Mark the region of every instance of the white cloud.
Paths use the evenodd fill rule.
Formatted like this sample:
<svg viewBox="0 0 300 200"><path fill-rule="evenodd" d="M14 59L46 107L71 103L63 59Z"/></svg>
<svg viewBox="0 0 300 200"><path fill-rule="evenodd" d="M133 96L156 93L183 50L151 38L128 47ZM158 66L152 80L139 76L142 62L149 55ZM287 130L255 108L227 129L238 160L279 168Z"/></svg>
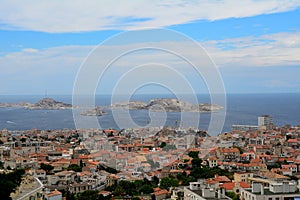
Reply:
<svg viewBox="0 0 300 200"><path fill-rule="evenodd" d="M39 51L36 49L30 48L29 48L22 49L23 52L34 53Z"/></svg>
<svg viewBox="0 0 300 200"><path fill-rule="evenodd" d="M93 50L94 46L59 46L57 47L47 48L39 50L35 49L24 49L18 52L13 52L7 53L0 57L0 90L8 90L15 85L19 84L16 88L28 87L26 88L37 87L36 85L46 85L40 87L48 87L54 83L59 83L59 86L64 85L71 89L81 64L89 54L90 51ZM246 37L214 41L209 41L202 44L215 63L220 67L257 67L270 67L270 74L273 66L300 66L299 51L300 53L300 32L294 32L292 33L281 33L264 35L256 37ZM126 55L115 63L110 71L107 82L111 84L112 79L127 72L129 69L136 66L135 64L147 64L152 62L160 64L166 64L172 68L181 69L180 73L193 80L193 72L189 70L185 70L185 67L189 67L178 57L157 51L143 51L132 54ZM199 57L199 50L185 44L181 41L159 41L159 46L170 47L184 49L190 55ZM130 49L135 49L139 47L140 43L130 43L132 44L116 44L105 47L104 51L108 56L118 49L126 48L130 45ZM271 80L266 80L265 85L276 88L278 86L295 88L298 85L288 84L279 80L275 81ZM156 47L155 42L151 42L149 46ZM26 86L27 82L32 82L32 86ZM153 74L163 74L156 70ZM150 74L140 74L146 77Z"/></svg>
<svg viewBox="0 0 300 200"><path fill-rule="evenodd" d="M16 52L8 53L1 57L0 58L0 68L2 76L10 75L17 76L30 76L28 77L44 76L55 73L59 75L59 71L64 73L70 71L73 73L76 72L84 58L86 57L93 47L89 46L61 46L59 47L54 47L40 50L34 49L24 49L20 52Z"/></svg>
<svg viewBox="0 0 300 200"><path fill-rule="evenodd" d="M258 67L265 66L281 66L300 65L299 53L300 51L300 32L293 32L289 33L280 33L264 35L257 37L252 36L250 37L246 37L222 40L220 41L211 41L204 43L204 46L218 66Z"/></svg>
<svg viewBox="0 0 300 200"><path fill-rule="evenodd" d="M281 33L264 35L257 37L246 37L231 39L213 41L209 41L199 44L204 47L213 61L220 67L226 67L230 66L245 67L278 66L283 66L300 65L299 53L300 51L300 32L294 32L292 33ZM2 75L23 75L27 73L53 74L61 72L63 73L70 70L75 74L82 63L94 46L59 46L40 50L32 49L24 49L19 52L13 52L0 56L0 69ZM146 50L124 56L114 64L115 67L124 67L120 70L128 70L123 68L126 67L132 67L134 63L144 63L166 61L171 67L180 67L184 66L182 60L175 56L163 52ZM199 57L199 51L178 41L160 41L159 46L171 47L184 49L190 55ZM114 52L116 48L120 49L125 47L117 44L105 47L105 53L109 55ZM129 45L131 49L135 49L141 46L137 43L132 44L122 44ZM156 46L153 41L149 46Z"/></svg>
<svg viewBox="0 0 300 200"><path fill-rule="evenodd" d="M0 8L0 19L1 29L19 29L50 32L73 32L103 30L109 29L122 30L153 27L162 27L191 22L197 20L217 20L235 17L236 18L253 16L257 15L289 11L294 9L300 6L300 2L296 0L264 0L260 1L250 0L232 0L222 1L216 0L178 1L140 0L123 1L113 0L104 0L100 1L94 0L87 1L77 0L63 0L39 1L29 0L25 1L9 0L2 0Z"/></svg>

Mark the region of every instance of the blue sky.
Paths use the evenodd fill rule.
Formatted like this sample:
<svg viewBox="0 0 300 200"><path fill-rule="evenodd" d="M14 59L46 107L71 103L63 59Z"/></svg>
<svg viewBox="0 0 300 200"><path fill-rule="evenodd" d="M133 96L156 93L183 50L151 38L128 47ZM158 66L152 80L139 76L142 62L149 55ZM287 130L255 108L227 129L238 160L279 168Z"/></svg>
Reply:
<svg viewBox="0 0 300 200"><path fill-rule="evenodd" d="M249 0L241 1L168 1L129 1L116 4L114 1L69 1L45 1L41 2L31 1L2 1L0 9L0 94L43 94L46 88L49 94L71 94L76 77L81 65L95 47L99 44L118 34L134 30L143 30L149 28L164 28L181 33L198 42L206 51L220 72L227 93L253 93L300 92L300 1L284 0L253 1ZM205 84L187 73L186 77L190 81L197 93L206 92ZM107 47L109 52L126 45L138 45L143 39L139 36L133 41L123 41L115 44L111 47ZM169 43L169 45L182 45L176 38L158 37L158 41L149 41L149 43ZM130 67L129 59L133 60L137 57L130 57L114 67L112 74L125 71L121 67ZM139 54L139 59L152 56L159 59L170 59L159 53L148 55L148 52ZM99 88L106 88L99 93L110 93L113 87L107 82ZM147 92L160 93L155 85L151 91L151 87L147 87ZM118 75L110 77L118 80ZM181 63L173 63L175 67ZM192 54L193 48L188 50ZM157 71L153 75L161 73ZM145 62L150 62L146 58Z"/></svg>

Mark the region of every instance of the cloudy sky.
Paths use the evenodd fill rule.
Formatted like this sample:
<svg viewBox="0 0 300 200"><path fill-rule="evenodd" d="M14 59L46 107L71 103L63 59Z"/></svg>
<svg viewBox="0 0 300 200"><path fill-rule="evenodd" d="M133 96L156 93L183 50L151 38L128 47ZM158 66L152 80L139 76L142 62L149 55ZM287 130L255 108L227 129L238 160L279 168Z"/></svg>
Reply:
<svg viewBox="0 0 300 200"><path fill-rule="evenodd" d="M46 88L49 94L72 94L74 83L83 63L88 59L91 53L99 44L105 47L105 55L112 55L116 50L131 46L137 47L142 43L148 42L149 45L167 44L174 47L184 47L187 53L196 56L197 51L180 41L175 37L159 37L148 41L139 34L134 41L130 40L114 41L108 44L117 35L123 34L129 31L146 30L154 28L173 30L191 40L198 42L204 49L220 73L226 92L231 93L249 93L300 92L300 0L230 0L226 1L218 0L169 1L141 0L116 1L112 0L93 1L67 0L32 1L1 0L0 8L0 94L43 94ZM98 87L100 93L110 93L114 86L119 80L122 74L127 73L137 60L139 64L160 63L159 60L167 60L169 67L180 68L184 71L176 71L189 80L196 92L205 92L205 83L200 83L185 67L183 61L158 51L144 51L125 56L113 65ZM164 74L156 65L151 73L146 70L133 75L143 77L148 77ZM157 86L145 88L147 92L159 92ZM172 84L172 77L165 75L162 79L169 79ZM176 87L182 85L175 82Z"/></svg>

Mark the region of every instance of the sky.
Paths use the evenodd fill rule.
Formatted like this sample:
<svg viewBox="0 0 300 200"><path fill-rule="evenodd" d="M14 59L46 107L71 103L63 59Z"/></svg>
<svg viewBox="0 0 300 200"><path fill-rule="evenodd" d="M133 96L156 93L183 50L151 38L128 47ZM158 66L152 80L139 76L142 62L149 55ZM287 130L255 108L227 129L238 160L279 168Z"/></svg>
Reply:
<svg viewBox="0 0 300 200"><path fill-rule="evenodd" d="M162 45L167 48L184 49L187 56L201 57L204 51L216 68L223 82L226 93L273 93L300 92L300 0L227 0L199 0L181 1L135 0L121 1L111 0L91 1L71 0L34 1L0 0L0 94L7 95L21 95L44 94L45 90L50 94L72 94L76 80L85 64L97 47L101 46L100 57L111 56L121 49L133 49L146 45L156 47ZM97 92L101 94L111 93L122 82L122 92L126 93L126 86L133 82L134 77L138 77L142 80L169 80L163 89L155 84L149 86L148 82L130 87L143 93L158 93L175 88L184 93L184 89L180 81L187 81L197 94L208 92L206 78L199 79L187 64L180 58L159 50L144 50L124 55L110 66L109 70L99 80ZM158 33L154 36L149 29L156 29L172 31L181 37L165 35ZM147 30L144 32L137 32L134 38L118 40L119 36L131 32ZM203 48L202 52L184 42L193 40ZM152 70L133 70L136 65L142 65L146 67L152 64ZM175 80L172 74L174 69L179 78ZM172 69L170 75L166 67L156 67L166 65ZM83 80L89 81L90 76ZM127 83L123 81L122 76Z"/></svg>

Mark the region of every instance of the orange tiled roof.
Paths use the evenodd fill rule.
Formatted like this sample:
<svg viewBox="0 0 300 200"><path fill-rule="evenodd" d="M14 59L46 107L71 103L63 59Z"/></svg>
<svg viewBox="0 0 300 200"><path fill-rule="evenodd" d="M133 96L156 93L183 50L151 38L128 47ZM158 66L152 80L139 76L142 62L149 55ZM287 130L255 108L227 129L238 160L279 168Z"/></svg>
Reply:
<svg viewBox="0 0 300 200"><path fill-rule="evenodd" d="M227 190L233 190L234 186L235 188L235 183L233 182L228 182L224 183L219 187L224 188Z"/></svg>
<svg viewBox="0 0 300 200"><path fill-rule="evenodd" d="M153 193L155 196L166 195L169 193L166 189L161 189L157 191L154 191Z"/></svg>
<svg viewBox="0 0 300 200"><path fill-rule="evenodd" d="M291 139L287 140L287 143L297 143L299 141L296 139Z"/></svg>
<svg viewBox="0 0 300 200"><path fill-rule="evenodd" d="M245 188L250 188L251 186L245 182L239 182L240 187Z"/></svg>
<svg viewBox="0 0 300 200"><path fill-rule="evenodd" d="M230 182L230 179L228 177L224 176L215 175L214 180L218 181L219 182Z"/></svg>
<svg viewBox="0 0 300 200"><path fill-rule="evenodd" d="M222 153L239 153L239 150L236 148L219 148L218 150Z"/></svg>
<svg viewBox="0 0 300 200"><path fill-rule="evenodd" d="M47 194L48 197L57 196L63 194L57 190L55 190Z"/></svg>

